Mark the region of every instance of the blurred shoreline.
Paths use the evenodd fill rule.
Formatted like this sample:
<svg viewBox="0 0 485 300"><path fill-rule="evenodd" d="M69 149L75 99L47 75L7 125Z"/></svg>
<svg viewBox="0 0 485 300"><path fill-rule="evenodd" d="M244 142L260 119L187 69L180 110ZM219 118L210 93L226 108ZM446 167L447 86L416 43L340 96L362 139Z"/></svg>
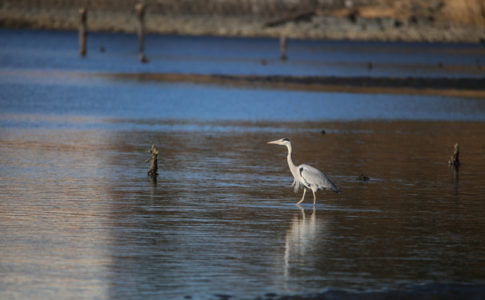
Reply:
<svg viewBox="0 0 485 300"><path fill-rule="evenodd" d="M272 9L263 7L243 5L246 1L235 4L230 1L223 2L232 3L234 11L227 13L220 7L207 8L213 1L209 1L205 4L198 1L191 2L190 10L180 4L176 6L159 7L157 1L148 2L146 6L145 24L147 33L167 34L248 37L278 37L282 36L295 39L322 39L376 41L439 42L485 43L485 4L477 0L465 0L460 4L456 1L449 0L435 1L397 1L373 0L374 5L359 5L359 1L346 6L314 7L310 9L306 6ZM87 3L80 1L74 1L67 3L52 1L48 5L34 0L12 1L6 0L0 7L0 27L17 28L67 30L77 30L79 16L77 11ZM135 1L114 3L110 0L103 0L87 6L88 14L88 30L93 31L122 32L133 33L136 29L136 19L134 9ZM267 13L257 12L265 8ZM261 1L266 4L271 1Z"/></svg>
<svg viewBox="0 0 485 300"><path fill-rule="evenodd" d="M485 80L480 78L419 78L415 77L403 78L377 77L354 77L310 76L276 76L212 75L192 74L146 73L141 74L135 73L102 73L98 76L113 79L164 82L185 82L197 84L211 84L225 86L254 87L269 89L281 89L303 91L340 92L365 94L388 94L429 95L448 97L485 98Z"/></svg>

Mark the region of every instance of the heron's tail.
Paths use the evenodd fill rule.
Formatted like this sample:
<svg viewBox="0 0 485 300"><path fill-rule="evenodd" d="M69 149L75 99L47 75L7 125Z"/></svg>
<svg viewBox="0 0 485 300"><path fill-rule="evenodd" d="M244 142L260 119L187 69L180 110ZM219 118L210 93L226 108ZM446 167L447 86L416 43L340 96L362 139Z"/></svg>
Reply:
<svg viewBox="0 0 485 300"><path fill-rule="evenodd" d="M339 193L340 191L337 185L329 179L327 178L328 181L326 189L331 190L335 192L335 193Z"/></svg>

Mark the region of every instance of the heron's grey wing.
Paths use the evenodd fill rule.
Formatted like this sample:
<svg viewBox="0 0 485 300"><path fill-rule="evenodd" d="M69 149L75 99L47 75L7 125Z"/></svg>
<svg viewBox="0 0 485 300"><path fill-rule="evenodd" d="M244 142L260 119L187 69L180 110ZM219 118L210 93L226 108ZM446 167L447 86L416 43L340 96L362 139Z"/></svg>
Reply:
<svg viewBox="0 0 485 300"><path fill-rule="evenodd" d="M338 187L323 173L317 169L308 165L300 165L299 168L300 175L307 184L311 185L315 185L319 189L324 189L331 190L335 192L339 191Z"/></svg>

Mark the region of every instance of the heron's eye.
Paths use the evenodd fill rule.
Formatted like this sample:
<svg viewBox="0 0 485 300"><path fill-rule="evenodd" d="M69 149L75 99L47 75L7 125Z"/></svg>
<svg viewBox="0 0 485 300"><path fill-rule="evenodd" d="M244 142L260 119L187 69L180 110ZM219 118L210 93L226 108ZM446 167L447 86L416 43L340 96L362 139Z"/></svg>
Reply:
<svg viewBox="0 0 485 300"><path fill-rule="evenodd" d="M282 141L289 141L289 139L287 138L282 138Z"/></svg>

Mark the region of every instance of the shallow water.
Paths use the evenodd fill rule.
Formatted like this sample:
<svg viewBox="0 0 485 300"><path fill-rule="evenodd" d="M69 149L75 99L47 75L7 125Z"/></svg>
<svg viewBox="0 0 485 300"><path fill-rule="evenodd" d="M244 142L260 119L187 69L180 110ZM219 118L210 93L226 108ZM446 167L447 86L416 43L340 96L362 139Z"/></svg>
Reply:
<svg viewBox="0 0 485 300"><path fill-rule="evenodd" d="M211 299L226 295L236 298L254 298L269 295L306 295L332 289L351 291L392 290L408 285L485 282L485 202L485 159L485 107L482 99L395 95L371 95L263 90L246 88L115 80L93 74L91 56L63 69L51 64L58 51L46 55L47 66L4 66L0 70L0 296L5 299L86 298L112 298ZM315 210L309 195L301 207L295 206L301 195L293 195L284 147L265 144L270 140L286 136L293 141L295 163L308 163L326 172L341 188L340 194L320 190ZM158 182L149 181L146 149L154 142L160 150ZM456 142L460 144L462 165L456 174L446 164ZM41 33L61 41L69 33ZM356 179L361 173L371 177L366 183ZM257 48L266 41L258 40L248 46ZM1 61L11 49L3 45ZM121 36L115 35L108 41L115 42Z"/></svg>
<svg viewBox="0 0 485 300"><path fill-rule="evenodd" d="M223 122L216 125L227 130L131 131L75 129L1 129L1 205L2 289L8 298L49 298L75 295L138 298L149 296L177 298L187 295L203 298L218 294L253 297L273 292L280 294L318 292L325 288L368 290L392 288L404 283L417 284L432 282L476 282L484 279L485 259L483 184L485 162L480 158L485 148L485 127L479 123L417 122L361 122L311 123L295 129L295 123L277 123L294 140L295 162L307 162L327 172L341 188L341 193L319 192L317 208L313 210L309 196L300 209L293 204L300 198L291 192L290 175L285 162L285 148L264 143L282 135L262 128L257 132L240 124L237 131L231 130L233 124ZM151 142L160 147L160 175L156 184L148 181L145 150ZM456 179L445 163L454 141L461 142L463 164ZM371 177L369 182L359 182L357 178L362 172ZM325 128L330 132L324 136L314 132L313 128Z"/></svg>

